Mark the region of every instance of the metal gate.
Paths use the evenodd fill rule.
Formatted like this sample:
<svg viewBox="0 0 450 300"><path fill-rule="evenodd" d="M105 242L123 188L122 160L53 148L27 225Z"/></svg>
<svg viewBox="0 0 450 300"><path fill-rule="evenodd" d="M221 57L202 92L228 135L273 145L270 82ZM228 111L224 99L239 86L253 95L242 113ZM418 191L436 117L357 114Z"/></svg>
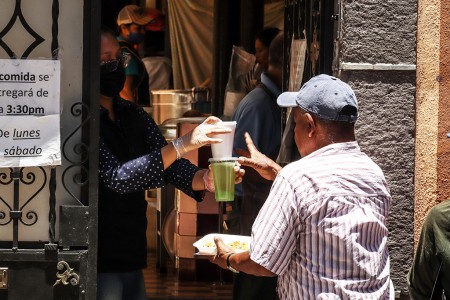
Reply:
<svg viewBox="0 0 450 300"><path fill-rule="evenodd" d="M324 73L332 75L334 61L337 57L338 50L336 46L338 39L339 5L337 0L285 0L284 47L284 59L283 90L287 90L289 85L289 71L291 43L293 37L296 39L307 39L307 52L303 77L303 82L307 81L313 76Z"/></svg>
<svg viewBox="0 0 450 300"><path fill-rule="evenodd" d="M98 112L98 71L100 15L100 1L90 0L38 0L1 0L0 5L0 59L58 59L61 64L61 86L60 90L61 108L60 124L61 142L62 165L53 167L36 167L0 169L0 299L95 299L96 288L97 216Z"/></svg>

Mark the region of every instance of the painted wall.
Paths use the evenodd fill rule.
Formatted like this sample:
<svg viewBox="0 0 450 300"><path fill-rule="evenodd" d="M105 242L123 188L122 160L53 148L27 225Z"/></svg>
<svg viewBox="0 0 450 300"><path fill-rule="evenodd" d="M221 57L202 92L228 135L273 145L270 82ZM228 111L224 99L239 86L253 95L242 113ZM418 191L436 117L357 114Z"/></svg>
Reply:
<svg viewBox="0 0 450 300"><path fill-rule="evenodd" d="M416 74L415 69L416 59L417 5L415 0L393 1L355 0L342 0L341 5L341 32L339 61L340 65L339 76L353 87L360 103L361 116L356 125L358 141L361 147L383 170L391 189L392 203L388 225L390 231L389 246L391 257L391 274L395 289L406 295L406 274L412 261L414 240L414 184L415 114ZM347 66L352 63L352 69Z"/></svg>
<svg viewBox="0 0 450 300"><path fill-rule="evenodd" d="M417 242L424 219L427 213L432 207L438 203L438 175L437 171L438 167L438 147L439 107L440 97L439 84L440 65L439 61L440 43L440 36L439 32L440 24L440 0L418 1L418 25L417 58L417 75L416 128L417 132L416 137L416 164L415 179L416 183L415 190L415 242ZM439 137L442 140L444 136Z"/></svg>

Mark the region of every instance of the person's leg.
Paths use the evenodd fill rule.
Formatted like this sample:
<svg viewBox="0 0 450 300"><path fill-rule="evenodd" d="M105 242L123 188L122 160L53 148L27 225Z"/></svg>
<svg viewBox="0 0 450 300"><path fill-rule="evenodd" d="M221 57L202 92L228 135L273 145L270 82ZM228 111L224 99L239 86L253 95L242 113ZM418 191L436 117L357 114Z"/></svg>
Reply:
<svg viewBox="0 0 450 300"><path fill-rule="evenodd" d="M251 275L244 273L239 273L233 275L233 300L277 300L277 277L262 277Z"/></svg>
<svg viewBox="0 0 450 300"><path fill-rule="evenodd" d="M416 253L410 270L407 276L407 282L410 294L414 300L429 299L432 295L434 287L439 287L440 283L445 290L449 289L445 285L449 286L448 275L444 271L448 270L448 258L450 249L449 246L450 239L449 232L450 219L449 215L450 209L450 201L445 201L432 208L427 216L422 229ZM440 270L439 281L437 285L439 269Z"/></svg>
<svg viewBox="0 0 450 300"><path fill-rule="evenodd" d="M122 276L121 273L97 273L97 300L122 300L123 286Z"/></svg>
<svg viewBox="0 0 450 300"><path fill-rule="evenodd" d="M130 272L124 273L124 281L123 300L147 300L146 294L145 283L143 274L141 269L137 271Z"/></svg>

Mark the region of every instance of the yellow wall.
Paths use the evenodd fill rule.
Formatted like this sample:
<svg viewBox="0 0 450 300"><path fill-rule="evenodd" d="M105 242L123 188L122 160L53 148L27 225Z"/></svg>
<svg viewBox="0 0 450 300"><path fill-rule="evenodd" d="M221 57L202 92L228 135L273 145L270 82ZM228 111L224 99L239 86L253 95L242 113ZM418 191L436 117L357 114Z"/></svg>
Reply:
<svg viewBox="0 0 450 300"><path fill-rule="evenodd" d="M450 92L450 70L449 65L450 57L449 46L450 5L448 1L432 0L418 0L417 63L416 119L415 182L415 243L418 240L424 219L430 208L442 201L450 198L450 139L446 135L450 130L450 106L449 102Z"/></svg>

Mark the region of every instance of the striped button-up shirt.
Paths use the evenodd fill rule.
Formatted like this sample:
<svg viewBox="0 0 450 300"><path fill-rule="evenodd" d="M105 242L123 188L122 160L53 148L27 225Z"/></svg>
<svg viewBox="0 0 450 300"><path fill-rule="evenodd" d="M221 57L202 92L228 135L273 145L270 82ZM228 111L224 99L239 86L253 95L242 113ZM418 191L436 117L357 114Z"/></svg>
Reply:
<svg viewBox="0 0 450 300"><path fill-rule="evenodd" d="M389 270L390 266L387 245L388 230L386 224L391 199L390 192L382 171L370 158L360 151L357 142L347 142L328 145L283 168L275 180L268 198L253 225L250 256L252 260L278 275L278 291L280 299L393 299L394 295Z"/></svg>

